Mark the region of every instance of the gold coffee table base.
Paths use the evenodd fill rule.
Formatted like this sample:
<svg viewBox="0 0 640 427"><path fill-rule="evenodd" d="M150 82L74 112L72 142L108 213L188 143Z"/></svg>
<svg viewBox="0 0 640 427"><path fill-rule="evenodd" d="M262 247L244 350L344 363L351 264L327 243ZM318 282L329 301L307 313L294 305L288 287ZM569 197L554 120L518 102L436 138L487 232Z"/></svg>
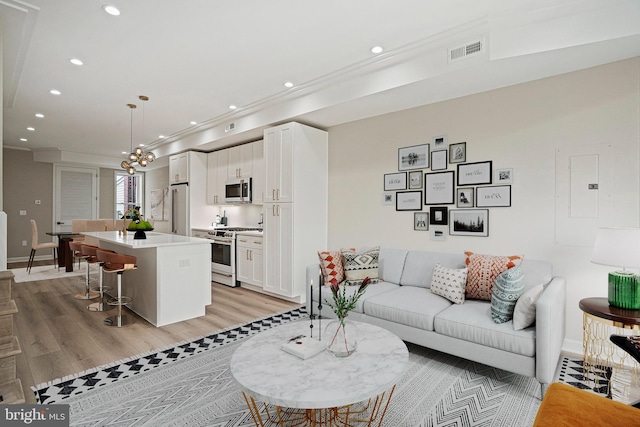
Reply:
<svg viewBox="0 0 640 427"><path fill-rule="evenodd" d="M370 399L366 402L339 407L316 409L297 409L275 406L270 410L269 405L263 404L266 414L266 420L263 420L259 408L260 404L252 397L243 392L243 396L256 426L262 427L272 425L292 427L303 426L343 426L347 427L354 426L380 426L383 420L395 389L395 384L391 390Z"/></svg>

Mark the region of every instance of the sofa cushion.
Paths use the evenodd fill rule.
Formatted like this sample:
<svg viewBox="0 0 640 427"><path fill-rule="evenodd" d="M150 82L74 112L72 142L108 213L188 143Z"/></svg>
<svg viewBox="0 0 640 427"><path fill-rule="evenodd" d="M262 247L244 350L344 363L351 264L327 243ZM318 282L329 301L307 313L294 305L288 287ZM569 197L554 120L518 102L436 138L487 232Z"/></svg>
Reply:
<svg viewBox="0 0 640 427"><path fill-rule="evenodd" d="M510 256L498 256L479 254L466 251L466 265L469 270L468 275L466 293L467 298L477 299L491 301L492 290L498 275L507 269L520 264L522 257L518 255Z"/></svg>
<svg viewBox="0 0 640 427"><path fill-rule="evenodd" d="M431 292L435 294L443 297L456 304L461 304L464 302L467 273L467 269L453 269L445 267L438 263L434 267L432 280L430 288Z"/></svg>
<svg viewBox="0 0 640 427"><path fill-rule="evenodd" d="M535 322L536 316L536 303L544 288L542 284L540 284L526 291L518 300L514 308L513 321L513 326L515 330L520 330L529 327Z"/></svg>
<svg viewBox="0 0 640 427"><path fill-rule="evenodd" d="M404 286L414 286L426 288L430 287L433 274L433 268L437 262L444 266L450 268L465 268L465 258L463 254L455 254L441 253L422 251L409 251L407 255L404 268L400 282Z"/></svg>
<svg viewBox="0 0 640 427"><path fill-rule="evenodd" d="M513 312L517 301L523 293L524 285L523 281L524 277L522 270L518 265L501 273L498 277L492 291L491 306L491 315L494 322L499 323L507 322L513 318Z"/></svg>
<svg viewBox="0 0 640 427"><path fill-rule="evenodd" d="M404 267L406 258L408 251L403 249L383 248L380 249L378 267L378 276L383 281L399 284Z"/></svg>
<svg viewBox="0 0 640 427"><path fill-rule="evenodd" d="M379 253L379 247L375 247L360 253L358 253L351 249L342 249L343 264L345 275L347 285L359 286L366 277L370 278L372 284L379 281L378 267Z"/></svg>
<svg viewBox="0 0 640 427"><path fill-rule="evenodd" d="M463 305L454 305L437 314L434 323L435 331L441 334L471 342L530 357L535 355L536 341L535 327L518 331L514 330L512 322L497 324L490 317L490 302L474 300L467 300Z"/></svg>
<svg viewBox="0 0 640 427"><path fill-rule="evenodd" d="M452 303L444 298L434 294L427 290L419 287L401 286L392 291L373 296L363 302L364 312L366 315L413 327L423 329L429 331L433 331L434 316L443 310L452 305Z"/></svg>
<svg viewBox="0 0 640 427"><path fill-rule="evenodd" d="M323 275L325 286L330 286L333 284L341 283L344 279L344 270L342 262L342 255L340 251L319 251L318 255L320 263L320 267Z"/></svg>
<svg viewBox="0 0 640 427"><path fill-rule="evenodd" d="M399 288L400 286L396 284L385 282L378 282L378 283L367 286L366 290L357 302L355 308L351 311L356 312L363 313L363 304L367 299ZM314 313L320 301L318 294L320 292L323 313L331 312L333 310L328 305L328 303L333 303L333 296L330 287L319 287L319 289L314 288L313 290L312 301L314 301ZM346 291L346 298L357 292L358 287L354 286L347 286Z"/></svg>

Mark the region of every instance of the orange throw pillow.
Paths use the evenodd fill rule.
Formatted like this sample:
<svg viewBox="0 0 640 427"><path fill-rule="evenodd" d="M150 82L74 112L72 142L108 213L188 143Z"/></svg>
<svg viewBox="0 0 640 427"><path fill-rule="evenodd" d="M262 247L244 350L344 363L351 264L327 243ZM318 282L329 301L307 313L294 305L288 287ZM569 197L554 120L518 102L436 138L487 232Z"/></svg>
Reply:
<svg viewBox="0 0 640 427"><path fill-rule="evenodd" d="M480 254L476 254L472 252L465 252L468 271L467 282L465 291L466 293L466 298L491 301L493 287L498 276L504 271L520 264L523 258L523 255L505 256L497 256Z"/></svg>
<svg viewBox="0 0 640 427"><path fill-rule="evenodd" d="M332 284L340 284L345 278L342 260L341 251L319 251L318 254L322 273L324 277L324 283L328 288Z"/></svg>

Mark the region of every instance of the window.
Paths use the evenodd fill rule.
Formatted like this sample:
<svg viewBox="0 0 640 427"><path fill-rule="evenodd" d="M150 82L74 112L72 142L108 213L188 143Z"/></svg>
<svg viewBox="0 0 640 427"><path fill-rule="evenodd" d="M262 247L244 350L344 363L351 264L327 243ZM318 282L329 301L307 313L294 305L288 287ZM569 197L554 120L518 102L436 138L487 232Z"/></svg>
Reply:
<svg viewBox="0 0 640 427"><path fill-rule="evenodd" d="M143 190L144 188L144 176L141 174L130 175L126 172L115 171L115 189L114 193L115 197L115 219L121 219L127 209L137 206L144 206Z"/></svg>

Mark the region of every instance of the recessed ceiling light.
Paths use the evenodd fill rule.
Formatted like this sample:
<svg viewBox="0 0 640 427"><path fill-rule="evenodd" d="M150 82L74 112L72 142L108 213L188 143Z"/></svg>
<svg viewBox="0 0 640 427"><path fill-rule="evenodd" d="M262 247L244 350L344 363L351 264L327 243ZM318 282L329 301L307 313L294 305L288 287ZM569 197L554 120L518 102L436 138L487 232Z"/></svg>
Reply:
<svg viewBox="0 0 640 427"><path fill-rule="evenodd" d="M83 65L83 61L77 58L73 58L69 60L72 64L80 66Z"/></svg>
<svg viewBox="0 0 640 427"><path fill-rule="evenodd" d="M139 144L140 147L144 147L145 145L141 143L142 144Z"/></svg>
<svg viewBox="0 0 640 427"><path fill-rule="evenodd" d="M195 121L191 121L190 123L191 125L195 125L198 123Z"/></svg>
<svg viewBox="0 0 640 427"><path fill-rule="evenodd" d="M40 113L37 113L36 112L35 117L40 118L44 118L44 114Z"/></svg>
<svg viewBox="0 0 640 427"><path fill-rule="evenodd" d="M61 95L61 92L59 90L53 89L49 91L51 92L50 93L54 95Z"/></svg>
<svg viewBox="0 0 640 427"><path fill-rule="evenodd" d="M165 136L163 135L159 135L159 138L165 138Z"/></svg>
<svg viewBox="0 0 640 427"><path fill-rule="evenodd" d="M110 5L104 5L103 8L104 11L109 14L113 16L117 16L120 15L120 11L114 6Z"/></svg>
<svg viewBox="0 0 640 427"><path fill-rule="evenodd" d="M284 86L288 88L292 88L294 86L292 82L288 81L284 83Z"/></svg>
<svg viewBox="0 0 640 427"><path fill-rule="evenodd" d="M383 50L384 49L380 46L375 46L371 48L371 52L375 54L381 53Z"/></svg>
<svg viewBox="0 0 640 427"><path fill-rule="evenodd" d="M128 152L124 151L122 151L121 154L130 154Z"/></svg>
<svg viewBox="0 0 640 427"><path fill-rule="evenodd" d="M25 138L20 138L20 141L25 142L29 141Z"/></svg>
<svg viewBox="0 0 640 427"><path fill-rule="evenodd" d="M229 105L229 109L233 110L237 109L237 106L235 105Z"/></svg>
<svg viewBox="0 0 640 427"><path fill-rule="evenodd" d="M25 128L29 131L35 131L35 128L31 127L30 127Z"/></svg>

